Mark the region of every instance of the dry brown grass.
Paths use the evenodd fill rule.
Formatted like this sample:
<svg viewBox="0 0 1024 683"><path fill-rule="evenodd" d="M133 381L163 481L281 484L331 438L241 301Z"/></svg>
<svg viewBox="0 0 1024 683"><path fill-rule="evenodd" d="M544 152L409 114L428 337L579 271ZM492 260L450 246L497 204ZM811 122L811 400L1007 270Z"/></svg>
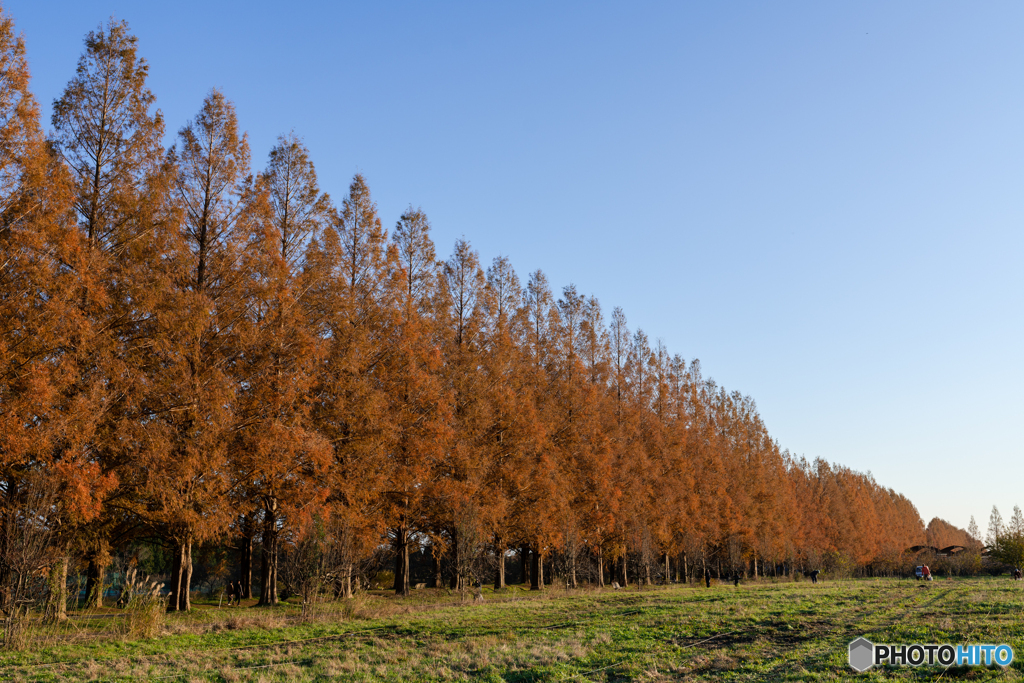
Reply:
<svg viewBox="0 0 1024 683"><path fill-rule="evenodd" d="M715 654L710 663L710 668L716 671L728 671L737 668L737 662L735 658L731 657L726 654L720 652Z"/></svg>

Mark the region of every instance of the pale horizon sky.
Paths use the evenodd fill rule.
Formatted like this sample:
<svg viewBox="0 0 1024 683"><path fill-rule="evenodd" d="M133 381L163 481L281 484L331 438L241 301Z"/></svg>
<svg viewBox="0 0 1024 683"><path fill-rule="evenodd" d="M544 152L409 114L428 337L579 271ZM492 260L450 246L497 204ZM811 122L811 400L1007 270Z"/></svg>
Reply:
<svg viewBox="0 0 1024 683"><path fill-rule="evenodd" d="M340 202L354 173L364 173L388 229L410 203L429 214L440 257L464 234L486 262L507 254L522 279L539 267L558 292L569 283L601 300L606 313L621 305L630 323L687 358L700 358L706 375L755 399L769 431L790 452L872 472L878 482L910 497L926 522L936 515L965 529L972 514L984 535L993 504L1006 520L1023 500L1024 451L1016 429L1024 408L1021 360L1024 222L1024 6L1007 2L715 3L265 3L6 0L3 5L26 38L34 90L48 125L52 102L72 77L85 34L111 16L128 21L150 66L149 84L167 121L168 144L214 86L234 101L258 170L278 135L293 129L308 145L323 188Z"/></svg>

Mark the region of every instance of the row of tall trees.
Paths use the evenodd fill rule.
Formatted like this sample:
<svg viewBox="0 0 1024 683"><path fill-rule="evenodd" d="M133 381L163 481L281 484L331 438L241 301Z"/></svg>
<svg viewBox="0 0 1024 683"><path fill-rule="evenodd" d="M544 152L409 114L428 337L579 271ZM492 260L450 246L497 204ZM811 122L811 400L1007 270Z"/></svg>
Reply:
<svg viewBox="0 0 1024 683"><path fill-rule="evenodd" d="M59 586L73 556L87 563L95 597L111 552L141 538L158 539L173 556L170 609L188 609L193 547L215 541L234 547L246 587L260 549L260 603L276 603L278 556L313 532L329 540L349 592L352 566L385 543L395 551L396 591L409 591L409 552L427 544L466 582L481 555L498 558L495 581L501 587L507 551L531 558L533 585L542 587L544 560L558 554L568 583L575 583L577 557L597 561L597 582L648 580L652 565L725 563L732 568L839 563L860 568L891 560L925 535L918 513L910 501L863 474L826 463L793 458L771 438L751 398L719 388L700 368L629 326L621 308L606 315L598 301L570 286L554 292L540 270L521 279L504 256L485 264L465 239L439 260L425 212L411 207L386 231L363 176L356 175L339 205L320 190L310 152L294 134L282 135L258 172L230 100L214 89L165 149L165 123L146 84L147 67L126 24L114 21L89 34L77 70L53 108L51 137L45 139L30 90L23 43L5 15L0 28L0 539L0 580L9 604L24 574L46 565Z"/></svg>

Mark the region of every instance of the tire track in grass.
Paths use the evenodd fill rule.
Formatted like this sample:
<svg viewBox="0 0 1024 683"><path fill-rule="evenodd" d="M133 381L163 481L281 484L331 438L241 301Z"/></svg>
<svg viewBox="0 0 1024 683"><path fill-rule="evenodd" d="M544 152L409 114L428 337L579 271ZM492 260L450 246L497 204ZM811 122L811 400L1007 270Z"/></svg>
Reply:
<svg viewBox="0 0 1024 683"><path fill-rule="evenodd" d="M808 644L806 649L793 651L768 672L766 678L772 678L784 673L787 668L799 673L795 665L802 662L821 661L820 669L828 669L827 659L837 652L845 653L849 642L859 636L869 636L885 628L892 628L902 623L911 616L947 597L959 587L952 585L923 603L922 599L928 597L912 591L904 594L897 600L887 603L882 599L872 603L885 605L881 610L876 609L864 618L853 623L845 624L841 630L823 632L822 637Z"/></svg>

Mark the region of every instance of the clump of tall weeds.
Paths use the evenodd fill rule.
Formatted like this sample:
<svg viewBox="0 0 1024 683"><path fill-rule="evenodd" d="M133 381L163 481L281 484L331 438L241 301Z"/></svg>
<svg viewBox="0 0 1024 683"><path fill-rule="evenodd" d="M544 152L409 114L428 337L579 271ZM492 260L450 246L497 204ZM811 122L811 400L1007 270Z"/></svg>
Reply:
<svg viewBox="0 0 1024 683"><path fill-rule="evenodd" d="M162 622L165 606L161 593L164 584L149 580L149 576L139 576L136 568L132 566L126 571L122 595L124 603L124 616L118 623L120 633L128 638L149 638L156 635Z"/></svg>

